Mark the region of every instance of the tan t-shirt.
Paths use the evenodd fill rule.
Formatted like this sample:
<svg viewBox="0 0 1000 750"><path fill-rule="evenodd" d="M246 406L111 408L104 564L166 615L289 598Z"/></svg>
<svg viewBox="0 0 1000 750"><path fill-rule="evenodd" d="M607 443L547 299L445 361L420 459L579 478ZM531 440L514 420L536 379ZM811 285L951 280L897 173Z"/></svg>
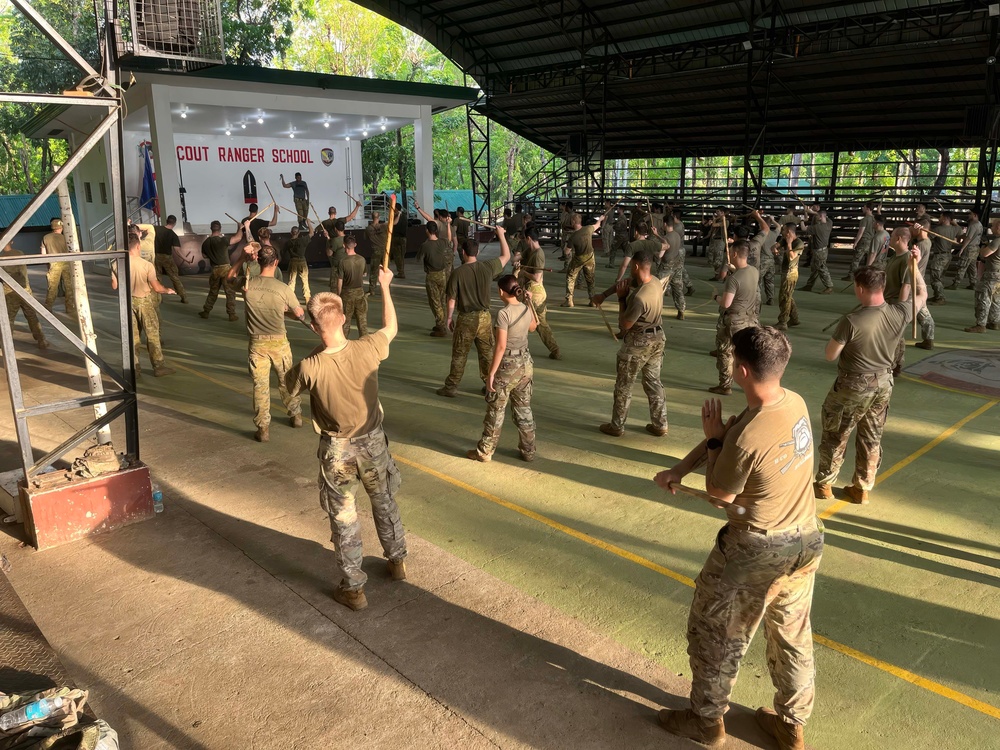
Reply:
<svg viewBox="0 0 1000 750"><path fill-rule="evenodd" d="M507 349L527 349L529 329L532 318L532 314L529 308L524 304L512 302L498 311L496 319L496 328L507 331Z"/></svg>
<svg viewBox="0 0 1000 750"><path fill-rule="evenodd" d="M285 312L299 307L299 303L292 290L284 283L272 277L259 276L249 279L244 295L247 331L250 336L285 336Z"/></svg>
<svg viewBox="0 0 1000 750"><path fill-rule="evenodd" d="M286 378L288 389L295 394L306 388L310 393L310 403L313 426L317 433L339 438L350 438L367 434L382 426L383 413L378 394L378 370L380 362L388 357L390 341L381 330L356 340L349 340L346 347L336 352L320 351L310 355L290 370Z"/></svg>
<svg viewBox="0 0 1000 750"><path fill-rule="evenodd" d="M46 254L63 254L68 252L65 235L61 233L52 232L47 234L43 237L42 244L44 246Z"/></svg>
<svg viewBox="0 0 1000 750"><path fill-rule="evenodd" d="M150 295L153 289L153 285L157 278L155 267L151 262L147 261L141 257L130 256L129 259L131 294L131 297L144 298Z"/></svg>
<svg viewBox="0 0 1000 750"><path fill-rule="evenodd" d="M712 484L723 491L735 494L734 504L746 509L745 515L737 515L732 508L727 508L727 514L732 521L746 522L763 529L781 529L814 521L816 512L813 488L813 441L807 406L798 394L786 389L779 403L750 410L728 431L710 477Z"/></svg>
<svg viewBox="0 0 1000 750"><path fill-rule="evenodd" d="M894 302L860 309L843 317L833 335L833 339L844 345L838 364L838 371L842 374L880 374L890 371L894 365L896 348L906 325L912 319L912 308L910 302Z"/></svg>
<svg viewBox="0 0 1000 750"><path fill-rule="evenodd" d="M658 278L653 278L641 286L634 292L626 307L623 318L625 322L634 322L633 329L643 329L652 326L662 326L663 288Z"/></svg>

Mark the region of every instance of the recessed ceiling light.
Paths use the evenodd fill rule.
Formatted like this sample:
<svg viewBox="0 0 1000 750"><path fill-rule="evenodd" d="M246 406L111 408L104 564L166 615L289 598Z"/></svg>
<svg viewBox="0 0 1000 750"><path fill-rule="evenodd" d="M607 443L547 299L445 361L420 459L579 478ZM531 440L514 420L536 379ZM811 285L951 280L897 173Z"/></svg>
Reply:
<svg viewBox="0 0 1000 750"><path fill-rule="evenodd" d="M381 130L384 131L386 130L386 125L384 124L381 125Z"/></svg>
<svg viewBox="0 0 1000 750"><path fill-rule="evenodd" d="M330 127L330 125L329 121L324 121L323 125L325 129Z"/></svg>
<svg viewBox="0 0 1000 750"><path fill-rule="evenodd" d="M257 121L258 124L263 124L264 122L264 114L262 110L259 110Z"/></svg>
<svg viewBox="0 0 1000 750"><path fill-rule="evenodd" d="M368 136L368 131L366 130L364 130L362 134L364 138Z"/></svg>
<svg viewBox="0 0 1000 750"><path fill-rule="evenodd" d="M241 129L246 129L246 124L245 122L241 122L240 125Z"/></svg>
<svg viewBox="0 0 1000 750"><path fill-rule="evenodd" d="M345 141L349 141L351 140L350 136L346 136L345 139Z"/></svg>
<svg viewBox="0 0 1000 750"><path fill-rule="evenodd" d="M227 128L225 131L225 135L227 136L231 136L231 129L227 127Z"/></svg>
<svg viewBox="0 0 1000 750"><path fill-rule="evenodd" d="M185 105L181 110L180 115L181 119L186 119L187 117L187 109Z"/></svg>

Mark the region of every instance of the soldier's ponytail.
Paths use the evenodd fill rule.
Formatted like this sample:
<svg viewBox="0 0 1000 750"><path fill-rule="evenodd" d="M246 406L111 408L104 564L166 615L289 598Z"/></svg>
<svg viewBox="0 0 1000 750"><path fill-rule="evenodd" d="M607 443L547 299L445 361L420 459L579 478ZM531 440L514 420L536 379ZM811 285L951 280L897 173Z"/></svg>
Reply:
<svg viewBox="0 0 1000 750"><path fill-rule="evenodd" d="M522 303L526 303L526 296L524 290L519 284L516 277L512 273L499 278L498 284L500 291L515 298Z"/></svg>

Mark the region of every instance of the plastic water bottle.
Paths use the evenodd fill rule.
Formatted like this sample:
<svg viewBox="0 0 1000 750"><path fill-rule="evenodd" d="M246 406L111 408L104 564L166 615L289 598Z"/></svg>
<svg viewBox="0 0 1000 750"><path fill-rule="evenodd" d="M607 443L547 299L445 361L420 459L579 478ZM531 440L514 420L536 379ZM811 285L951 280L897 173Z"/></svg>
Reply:
<svg viewBox="0 0 1000 750"><path fill-rule="evenodd" d="M154 510L156 514L162 513L164 509L163 502L163 492L155 485L153 485L152 492L152 497L154 506Z"/></svg>
<svg viewBox="0 0 1000 750"><path fill-rule="evenodd" d="M51 715L55 709L63 708L63 697L54 697L33 702L13 711L8 712L0 716L0 730L7 731L13 728L36 720L43 719Z"/></svg>

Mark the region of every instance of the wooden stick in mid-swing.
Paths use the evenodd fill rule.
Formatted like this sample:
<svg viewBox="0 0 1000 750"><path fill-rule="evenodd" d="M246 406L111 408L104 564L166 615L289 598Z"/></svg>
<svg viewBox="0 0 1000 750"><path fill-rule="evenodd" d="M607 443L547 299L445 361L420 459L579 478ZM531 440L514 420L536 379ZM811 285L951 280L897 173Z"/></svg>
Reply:
<svg viewBox="0 0 1000 750"><path fill-rule="evenodd" d="M724 210L722 219L723 221L723 236L722 238L725 244L726 252L727 276L728 274L728 267L732 265L731 260L729 243L727 219L725 211Z"/></svg>
<svg viewBox="0 0 1000 750"><path fill-rule="evenodd" d="M957 240L952 238L946 237L942 235L925 228L924 231L928 234L935 237L945 240L953 244L957 245L962 244ZM907 221L906 224L912 227L916 225L916 222Z"/></svg>
<svg viewBox="0 0 1000 750"><path fill-rule="evenodd" d="M615 341L617 342L618 340L617 336L614 332L609 322L605 312L604 312L601 304L596 306L601 315L605 325Z"/></svg>
<svg viewBox="0 0 1000 750"><path fill-rule="evenodd" d="M390 251L396 215L395 217L397 199L394 192L390 198L390 202L387 221L388 228L386 244L382 266L383 270L388 270L390 257Z"/></svg>
<svg viewBox="0 0 1000 750"><path fill-rule="evenodd" d="M912 335L913 339L917 339L917 306L916 295L917 272L918 268L917 259L911 255L910 260L910 269L911 287L910 291L911 299L912 321Z"/></svg>

